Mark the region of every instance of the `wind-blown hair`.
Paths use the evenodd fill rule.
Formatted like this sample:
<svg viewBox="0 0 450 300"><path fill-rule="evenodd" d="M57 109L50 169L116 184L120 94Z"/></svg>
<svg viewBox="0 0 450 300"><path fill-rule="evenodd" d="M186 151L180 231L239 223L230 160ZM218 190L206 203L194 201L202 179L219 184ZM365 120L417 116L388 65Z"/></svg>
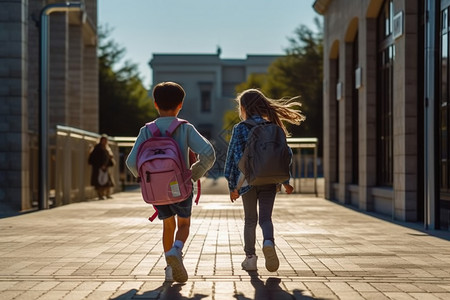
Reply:
<svg viewBox="0 0 450 300"><path fill-rule="evenodd" d="M248 89L239 94L236 99L239 105L244 111L247 118L248 118L254 115L258 115L267 120L280 126L288 137L290 135L283 122L283 120L292 124L298 125L305 120L305 117L300 110L301 102L296 101L299 97L275 99L271 99L265 96L262 92L257 89Z"/></svg>

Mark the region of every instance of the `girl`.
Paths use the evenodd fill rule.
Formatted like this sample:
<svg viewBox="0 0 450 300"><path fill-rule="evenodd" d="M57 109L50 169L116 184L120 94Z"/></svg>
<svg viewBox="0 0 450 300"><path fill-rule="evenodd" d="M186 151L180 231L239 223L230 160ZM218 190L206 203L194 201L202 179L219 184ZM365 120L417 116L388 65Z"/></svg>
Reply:
<svg viewBox="0 0 450 300"><path fill-rule="evenodd" d="M250 130L242 121L234 126L227 154L224 174L228 182L230 193L230 198L233 203L242 194L245 219L244 234L244 249L246 256L245 260L241 264L243 269L247 271L252 271L257 270L257 257L255 253L256 231L256 227L258 219L257 205L259 202L259 222L263 235L263 251L266 261L265 265L268 271L275 272L279 266L279 261L275 249L273 229L273 224L271 219L274 202L277 189L277 184L273 184L254 186L244 185L238 189L238 183L241 173L238 167L247 139ZM249 89L238 95L237 100L239 107L239 114L241 120L251 119L257 123L269 121L276 124L281 127L288 137L288 133L282 121L286 121L293 124L299 125L305 118L298 109L294 109L302 104L298 102L292 101L297 98L275 100L267 98L262 92L256 89ZM291 193L293 188L288 181L283 183L288 193Z"/></svg>

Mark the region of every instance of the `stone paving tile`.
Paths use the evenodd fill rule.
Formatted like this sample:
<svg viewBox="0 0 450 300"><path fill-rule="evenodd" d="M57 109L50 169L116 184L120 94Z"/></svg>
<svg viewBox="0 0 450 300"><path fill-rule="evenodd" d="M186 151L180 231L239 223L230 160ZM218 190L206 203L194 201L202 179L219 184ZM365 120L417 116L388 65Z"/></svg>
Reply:
<svg viewBox="0 0 450 300"><path fill-rule="evenodd" d="M323 199L301 195L278 195L273 216L277 252L280 259L280 269L272 274L265 269L261 245L262 236L259 227L257 233L258 271L250 274L242 270L240 265L243 258L243 214L241 201L232 204L226 195L203 195L199 206L194 206L191 233L184 249L184 262L189 274L189 281L184 284L164 284L164 259L161 242L162 227L159 219L150 224L147 219L154 211L143 202L138 191L116 194L113 200L85 202L9 218L0 219L0 299L215 299L264 299L270 296L274 299L450 299L450 236L436 231L422 232L413 224L399 224L368 215Z"/></svg>

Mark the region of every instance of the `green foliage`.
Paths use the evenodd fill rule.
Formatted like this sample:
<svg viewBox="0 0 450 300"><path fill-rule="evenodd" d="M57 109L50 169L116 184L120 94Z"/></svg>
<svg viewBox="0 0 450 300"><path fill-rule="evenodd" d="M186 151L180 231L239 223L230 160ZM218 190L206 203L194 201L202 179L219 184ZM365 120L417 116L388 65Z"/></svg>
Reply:
<svg viewBox="0 0 450 300"><path fill-rule="evenodd" d="M224 119L223 118L224 127L226 134L223 136L227 143L228 142L229 142L231 138L232 129L234 125L240 122L240 119L239 114L237 110L230 110L225 112Z"/></svg>
<svg viewBox="0 0 450 300"><path fill-rule="evenodd" d="M238 93L249 88L258 88L269 97L277 99L284 97L288 97L301 96L300 101L302 105L301 109L307 119L300 125L287 127L294 137L318 137L321 144L323 129L323 115L322 90L323 46L322 26L317 18L316 21L317 31L315 32L301 24L294 32L295 36L288 39L289 43L289 47L285 49L286 55L279 58L271 64L266 75L256 74L252 74L245 83L240 84L236 89Z"/></svg>
<svg viewBox="0 0 450 300"><path fill-rule="evenodd" d="M101 28L99 36L99 46L98 50L99 64L99 122L100 132L113 136L136 136L140 127L147 122L156 118L157 114L152 101L143 85L136 65L127 60L119 69L115 69L122 59L125 53L125 49L121 47L111 39L107 39L111 30Z"/></svg>
<svg viewBox="0 0 450 300"><path fill-rule="evenodd" d="M267 84L268 76L267 74L261 74L253 73L248 76L247 81L240 84L235 88L238 93L243 91L247 89L256 88L261 88Z"/></svg>

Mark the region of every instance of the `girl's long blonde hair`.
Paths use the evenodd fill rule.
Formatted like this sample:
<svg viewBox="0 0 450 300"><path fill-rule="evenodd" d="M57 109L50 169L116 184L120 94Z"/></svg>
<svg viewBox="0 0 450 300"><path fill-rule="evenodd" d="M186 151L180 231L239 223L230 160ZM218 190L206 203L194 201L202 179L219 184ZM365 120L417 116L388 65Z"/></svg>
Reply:
<svg viewBox="0 0 450 300"><path fill-rule="evenodd" d="M278 99L278 100L267 98L262 92L257 89L247 89L238 95L236 100L245 113L247 118L248 118L254 115L258 115L267 120L280 126L285 132L286 136L290 135L283 122L283 120L292 124L298 125L305 120L305 117L300 110L301 103L296 100L300 97L286 98Z"/></svg>

